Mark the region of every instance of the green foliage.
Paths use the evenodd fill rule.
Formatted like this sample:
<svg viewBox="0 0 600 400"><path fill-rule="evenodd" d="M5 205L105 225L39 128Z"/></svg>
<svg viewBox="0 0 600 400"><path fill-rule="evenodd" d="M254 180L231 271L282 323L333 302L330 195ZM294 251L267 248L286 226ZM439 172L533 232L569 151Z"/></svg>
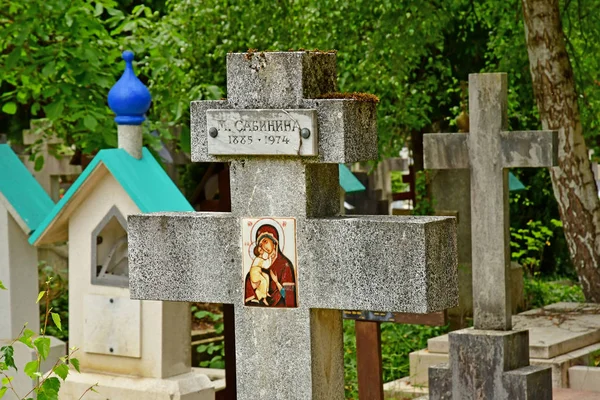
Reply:
<svg viewBox="0 0 600 400"><path fill-rule="evenodd" d="M381 323L382 359L384 383L393 380L409 375L409 353L427 347L427 339L447 333L449 327L434 327L415 325L407 325L391 323ZM345 375L345 391L347 399L358 399L356 352L355 322L351 320L344 320L344 353Z"/></svg>
<svg viewBox="0 0 600 400"><path fill-rule="evenodd" d="M526 309L532 309L541 307L558 302L584 302L585 300L581 287L568 280L548 281L540 278L538 274L535 278L524 278L524 292Z"/></svg>
<svg viewBox="0 0 600 400"><path fill-rule="evenodd" d="M409 190L409 184L403 182L403 176L402 171L391 171L390 175L391 179L392 192L394 193L398 193L405 192Z"/></svg>
<svg viewBox="0 0 600 400"><path fill-rule="evenodd" d="M510 205L511 255L513 260L522 264L531 275L538 272L546 276L560 275L575 278L576 274L571 264L569 253L558 211L557 204L553 194L549 172L545 169L517 169L512 171L526 186L527 190L510 193Z"/></svg>
<svg viewBox="0 0 600 400"><path fill-rule="evenodd" d="M123 62L119 63L121 48L130 32L140 25L147 26L149 19L153 17L151 11L140 18L139 10L145 11L144 6L134 8L136 12L128 16L118 9L118 2L111 0L72 0L22 1L0 0L1 11L0 16L0 85L1 90L0 103L5 114L20 114L25 119L45 117L49 120L50 128L45 134L55 133L69 145L74 144L85 153L108 147L116 147L116 129L106 102L108 91L123 70ZM17 129L12 136L18 139L21 133Z"/></svg>
<svg viewBox="0 0 600 400"><path fill-rule="evenodd" d="M429 171L425 170L416 172L415 181L415 195L416 205L413 210L412 215L435 215L434 201L428 192L429 175Z"/></svg>
<svg viewBox="0 0 600 400"><path fill-rule="evenodd" d="M56 337L61 340L68 341L68 320L69 316L68 305L68 282L64 277L66 274L57 273L53 267L41 261L39 268L40 282L49 282L50 288L50 297L45 299L42 297L48 292L42 286L37 302L40 303L40 319L42 326L46 325L46 334ZM51 308L50 318L54 324L46 324L46 311L47 307Z"/></svg>
<svg viewBox="0 0 600 400"><path fill-rule="evenodd" d="M71 356L77 349L72 347L66 356L59 358L49 371L43 371L48 373L43 375L40 367L50 354L51 343L50 338L45 336L48 318L51 313L50 305L50 281L46 281L44 290L38 295L37 302L46 297L45 323L42 325L41 336L36 337L36 333L24 326L17 338L7 345L0 348L0 375L2 375L0 390L0 399L10 390L16 399L33 400L32 394L39 400L58 400L59 391L61 386L59 378L53 377L54 373L64 381L70 372L69 362L79 373L79 361ZM18 370L14 360L14 345L17 341L36 351L36 358L26 363L22 371L37 383L25 396L16 392L12 384L14 377L9 375L11 369ZM90 391L94 390L95 385L86 390L80 398ZM60 326L60 319L56 313L58 320ZM4 287L0 281L0 287Z"/></svg>
<svg viewBox="0 0 600 400"><path fill-rule="evenodd" d="M551 245L551 241L554 235L553 229L544 226L541 221L528 221L525 228L516 229L511 226L511 254L512 260L516 261L525 268L531 277L538 272L542 263L545 247ZM554 229L563 227L560 220L551 219L550 221Z"/></svg>
<svg viewBox="0 0 600 400"><path fill-rule="evenodd" d="M212 357L209 361L201 361L200 366L202 367L223 369L225 366L224 353L225 353L223 340L218 342L211 342L197 346L196 351L199 353L205 353ZM203 310L198 310L196 306L192 306L192 311L195 318L200 319L206 319L214 323L215 333L220 335L224 332L223 316L222 314L218 314Z"/></svg>

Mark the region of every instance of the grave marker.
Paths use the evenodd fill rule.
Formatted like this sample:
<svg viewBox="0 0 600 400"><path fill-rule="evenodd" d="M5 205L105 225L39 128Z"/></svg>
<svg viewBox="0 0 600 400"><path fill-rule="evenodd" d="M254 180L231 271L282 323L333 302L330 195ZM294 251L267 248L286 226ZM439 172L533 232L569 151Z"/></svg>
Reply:
<svg viewBox="0 0 600 400"><path fill-rule="evenodd" d="M465 134L429 134L424 136L424 162L427 169L469 169L471 186L472 263L474 294L474 328L450 333L450 364L429 368L430 398L459 400L480 398L493 399L551 399L551 369L529 366L528 331L511 331L512 320L509 279L510 269L508 187L508 167L549 167L557 164L557 131L545 131L507 132L507 74L470 74L469 79L469 102L470 132Z"/></svg>
<svg viewBox="0 0 600 400"><path fill-rule="evenodd" d="M344 395L342 309L428 313L456 305L456 247L454 219L441 217L339 217L339 185L337 164L372 159L377 155L375 101L367 96L321 99L321 95L336 91L336 57L334 53L315 52L228 54L228 100L193 102L191 107L192 129L192 157L194 161L231 161L232 213L168 213L129 216L131 292L133 298L143 299L209 302L234 304L238 398L321 399L342 399ZM207 111L219 109L315 110L317 116L318 138L316 156L226 157L209 152L210 129L207 125ZM256 278L242 272L243 258L257 263ZM243 239L243 225L257 221L263 224ZM295 234L285 231L283 224L289 227L291 218L295 221Z"/></svg>

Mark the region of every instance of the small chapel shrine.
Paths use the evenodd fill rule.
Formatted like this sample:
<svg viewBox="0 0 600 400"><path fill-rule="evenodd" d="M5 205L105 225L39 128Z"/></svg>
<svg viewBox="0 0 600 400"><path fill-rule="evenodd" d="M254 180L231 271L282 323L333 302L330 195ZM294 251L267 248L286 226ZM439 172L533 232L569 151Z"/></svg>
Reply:
<svg viewBox="0 0 600 400"><path fill-rule="evenodd" d="M148 149L142 147L142 125L151 102L150 92L135 75L133 69L133 53L126 50L123 55L126 65L124 74L107 95L109 105L116 115L119 148L101 150L43 221L29 242L37 246L64 241L69 241L69 283L70 345L80 348L78 355L82 373L71 375L61 390L61 399L77 399L85 389L98 382L98 394L90 393L87 399L166 399L207 400L214 399L214 389L208 377L192 371L190 363L191 340L190 329L190 309L188 303L161 302L130 300L127 234L127 215L163 211L194 211L190 205Z"/></svg>

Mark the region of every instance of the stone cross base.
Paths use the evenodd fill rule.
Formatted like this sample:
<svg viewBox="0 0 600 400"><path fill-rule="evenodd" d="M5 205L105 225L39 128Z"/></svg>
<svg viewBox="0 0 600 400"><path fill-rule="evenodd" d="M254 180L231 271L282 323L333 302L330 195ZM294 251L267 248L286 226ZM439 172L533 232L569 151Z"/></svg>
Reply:
<svg viewBox="0 0 600 400"><path fill-rule="evenodd" d="M552 400L551 368L529 365L529 338L527 330L514 331L463 330L449 334L450 363L430 367L429 374L430 400L468 400L475 399L498 400Z"/></svg>
<svg viewBox="0 0 600 400"><path fill-rule="evenodd" d="M60 399L71 400L79 399L88 388L97 384L95 388L96 392L87 392L84 398L88 400L104 400L108 399L131 400L151 399L156 400L215 400L214 384L207 375L195 371L164 379L121 376L86 372L69 374L67 380L63 382L60 391Z"/></svg>

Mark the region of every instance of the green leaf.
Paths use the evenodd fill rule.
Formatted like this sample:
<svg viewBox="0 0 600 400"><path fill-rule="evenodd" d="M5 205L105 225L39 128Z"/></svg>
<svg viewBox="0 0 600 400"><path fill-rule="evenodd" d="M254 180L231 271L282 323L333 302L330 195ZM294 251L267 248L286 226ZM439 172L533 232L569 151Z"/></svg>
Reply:
<svg viewBox="0 0 600 400"><path fill-rule="evenodd" d="M35 335L34 331L33 331L29 329L25 329L22 336L26 338L30 338L34 336Z"/></svg>
<svg viewBox="0 0 600 400"><path fill-rule="evenodd" d="M56 64L55 62L51 61L45 65L41 72L44 77L48 77L54 73Z"/></svg>
<svg viewBox="0 0 600 400"><path fill-rule="evenodd" d="M2 281L0 281L0 289L3 290L7 290L7 289L4 285Z"/></svg>
<svg viewBox="0 0 600 400"><path fill-rule="evenodd" d="M15 114L17 110L17 106L16 103L12 102L8 102L3 105L2 110L5 113L10 115L14 115Z"/></svg>
<svg viewBox="0 0 600 400"><path fill-rule="evenodd" d="M59 379L55 377L52 377L45 380L42 385L38 394L38 400L58 400L58 393L60 389L61 384Z"/></svg>
<svg viewBox="0 0 600 400"><path fill-rule="evenodd" d="M38 370L38 366L39 366L38 360L34 360L27 363L24 368L24 371L26 375L33 379L35 377Z"/></svg>
<svg viewBox="0 0 600 400"><path fill-rule="evenodd" d="M47 291L42 291L40 292L39 292L36 302L36 304L39 303L39 302L43 297L46 292Z"/></svg>
<svg viewBox="0 0 600 400"><path fill-rule="evenodd" d="M97 2L95 6L95 10L94 15L96 17L100 16L103 12L104 9L102 4L99 2Z"/></svg>
<svg viewBox="0 0 600 400"><path fill-rule="evenodd" d="M0 388L0 398L4 397L5 394L8 388L7 386L2 386L4 387ZM3 380L3 382L5 378L6 379L5 377Z"/></svg>
<svg viewBox="0 0 600 400"><path fill-rule="evenodd" d="M17 370L17 368L14 362L14 348L11 346L4 346L0 348L0 352L1 352L5 362L6 366L10 368L11 367Z"/></svg>
<svg viewBox="0 0 600 400"><path fill-rule="evenodd" d="M13 381L14 377L10 376L2 378L2 383L3 385L7 385L11 382Z"/></svg>
<svg viewBox="0 0 600 400"><path fill-rule="evenodd" d="M44 156L42 155L38 155L35 160L34 167L35 171L39 171L43 168L44 162Z"/></svg>
<svg viewBox="0 0 600 400"><path fill-rule="evenodd" d="M201 319L206 317L212 314L207 311L197 311L194 315L197 319Z"/></svg>
<svg viewBox="0 0 600 400"><path fill-rule="evenodd" d="M198 353L202 353L206 351L208 348L208 346L206 345L199 345L196 349L196 350Z"/></svg>
<svg viewBox="0 0 600 400"><path fill-rule="evenodd" d="M69 368L68 365L64 364L61 364L54 369L54 373L60 377L63 381L67 378L69 372Z"/></svg>
<svg viewBox="0 0 600 400"><path fill-rule="evenodd" d="M79 360L76 358L72 358L69 360L71 364L75 369L78 372L80 372L80 367Z"/></svg>
<svg viewBox="0 0 600 400"><path fill-rule="evenodd" d="M59 330L62 331L62 328L60 316L58 313L51 313L51 316L53 321Z"/></svg>
<svg viewBox="0 0 600 400"><path fill-rule="evenodd" d="M31 339L34 334L34 332L33 331L29 329L25 329L22 336L18 339L19 341L20 342L24 344L30 348L34 347Z"/></svg>
<svg viewBox="0 0 600 400"><path fill-rule="evenodd" d="M37 337L39 338L35 339L34 344L38 351L42 360L45 360L48 356L49 355L51 342L49 338L45 337Z"/></svg>
<svg viewBox="0 0 600 400"><path fill-rule="evenodd" d="M61 117L64 110L64 103L61 101L56 101L54 102L49 104L43 107L45 113L47 117L53 120L59 119L59 117Z"/></svg>
<svg viewBox="0 0 600 400"><path fill-rule="evenodd" d="M83 120L84 126L91 131L95 130L98 124L97 120L92 116L90 115L86 115Z"/></svg>

